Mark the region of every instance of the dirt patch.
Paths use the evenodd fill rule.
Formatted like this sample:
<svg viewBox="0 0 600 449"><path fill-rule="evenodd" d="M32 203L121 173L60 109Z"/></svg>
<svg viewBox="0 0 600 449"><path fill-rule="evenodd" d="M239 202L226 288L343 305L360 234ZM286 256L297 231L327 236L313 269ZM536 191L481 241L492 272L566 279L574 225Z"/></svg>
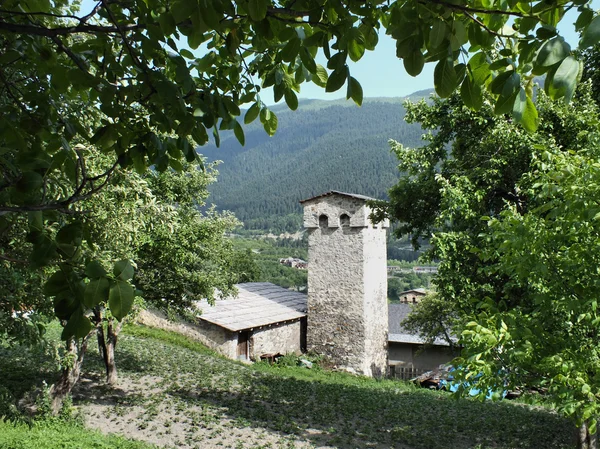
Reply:
<svg viewBox="0 0 600 449"><path fill-rule="evenodd" d="M186 376L180 376L174 381L155 376L121 377L117 386L110 388L97 376L89 375L81 379L73 395L74 401L87 426L108 433L117 434L169 448L195 449L228 448L335 448L327 443L331 436L320 430L308 428L297 434L290 434L252 425L243 418L230 416L228 408L215 403L211 398L215 394L206 395L206 386L200 386L197 391L184 390L178 387L187 382ZM231 399L236 394L223 392L223 400Z"/></svg>

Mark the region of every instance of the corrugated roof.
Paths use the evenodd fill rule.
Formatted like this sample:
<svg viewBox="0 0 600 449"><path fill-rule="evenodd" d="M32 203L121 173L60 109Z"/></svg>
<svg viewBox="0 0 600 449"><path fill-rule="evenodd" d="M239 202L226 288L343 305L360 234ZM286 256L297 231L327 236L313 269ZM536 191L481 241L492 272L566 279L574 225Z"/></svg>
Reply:
<svg viewBox="0 0 600 449"><path fill-rule="evenodd" d="M238 292L238 296L215 301L215 305L211 306L206 300L199 301L196 306L203 312L198 318L235 332L247 329L256 328L272 324L301 318L306 316L307 306L307 295L280 287L270 283L244 283L236 285Z"/></svg>
<svg viewBox="0 0 600 449"><path fill-rule="evenodd" d="M333 190L323 194L321 194L304 200L298 201L302 204L309 201L333 195L340 195L344 196L363 200L367 201L368 200L375 200L375 198L373 198L366 196L358 194L355 194L347 193Z"/></svg>
<svg viewBox="0 0 600 449"><path fill-rule="evenodd" d="M411 333L400 324L410 313L412 308L412 304L399 303L401 304L388 304L388 324L389 328L388 333L388 341L393 342L404 343L423 344L425 343L424 339L417 335ZM432 344L440 346L449 346L448 342L437 337Z"/></svg>

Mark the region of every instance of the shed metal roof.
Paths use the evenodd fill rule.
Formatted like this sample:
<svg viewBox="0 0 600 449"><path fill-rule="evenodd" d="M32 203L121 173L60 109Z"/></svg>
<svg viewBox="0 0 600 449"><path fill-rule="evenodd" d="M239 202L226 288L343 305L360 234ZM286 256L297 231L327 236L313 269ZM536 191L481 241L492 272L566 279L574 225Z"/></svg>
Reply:
<svg viewBox="0 0 600 449"><path fill-rule="evenodd" d="M371 200L375 200L375 198L370 197L358 194L347 193L333 190L323 194L321 194L304 200L298 201L302 204L309 201L333 195L340 195L353 198L364 200L366 201Z"/></svg>
<svg viewBox="0 0 600 449"><path fill-rule="evenodd" d="M199 318L227 329L234 332L248 329L261 327L280 322L298 319L306 316L307 308L307 295L280 287L270 283L245 283L236 285L238 292L237 296L215 301L215 305L211 306L206 300L198 301L197 306L202 312Z"/></svg>

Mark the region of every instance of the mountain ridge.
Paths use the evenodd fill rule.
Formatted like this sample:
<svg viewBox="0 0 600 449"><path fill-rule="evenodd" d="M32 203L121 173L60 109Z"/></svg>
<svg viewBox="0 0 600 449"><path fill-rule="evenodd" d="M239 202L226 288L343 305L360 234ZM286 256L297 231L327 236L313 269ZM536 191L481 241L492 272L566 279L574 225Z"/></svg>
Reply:
<svg viewBox="0 0 600 449"><path fill-rule="evenodd" d="M220 160L218 181L210 187L209 203L214 203L219 210L231 210L243 221L254 220L268 216L283 216L302 212L298 201L331 190L345 191L384 199L389 188L396 183L399 176L396 158L390 151L388 141L394 139L408 146L420 145L422 131L418 125L410 125L404 122L405 111L402 104L407 99L415 100L427 97L431 90L415 92L407 97L388 97L366 98L361 107L354 107L352 103L341 100L300 100L299 107L295 112L279 105L269 108L278 116L278 131L272 138L267 135L258 120L245 127L246 146L242 147L231 132L222 133L220 149L211 143L197 150L210 162Z"/></svg>

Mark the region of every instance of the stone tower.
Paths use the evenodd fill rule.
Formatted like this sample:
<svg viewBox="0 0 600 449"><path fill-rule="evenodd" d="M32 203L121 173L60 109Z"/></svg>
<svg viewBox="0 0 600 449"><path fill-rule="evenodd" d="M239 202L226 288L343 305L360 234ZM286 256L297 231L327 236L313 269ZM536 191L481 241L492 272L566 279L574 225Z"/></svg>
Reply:
<svg viewBox="0 0 600 449"><path fill-rule="evenodd" d="M308 307L307 346L309 351L314 351L325 356L339 368L365 375L378 377L385 374L387 367L388 323L386 255L386 228L390 225L387 221L374 226L369 219L370 209L365 202L371 198L360 195L333 191L300 202L304 208L304 226L308 232Z"/></svg>

